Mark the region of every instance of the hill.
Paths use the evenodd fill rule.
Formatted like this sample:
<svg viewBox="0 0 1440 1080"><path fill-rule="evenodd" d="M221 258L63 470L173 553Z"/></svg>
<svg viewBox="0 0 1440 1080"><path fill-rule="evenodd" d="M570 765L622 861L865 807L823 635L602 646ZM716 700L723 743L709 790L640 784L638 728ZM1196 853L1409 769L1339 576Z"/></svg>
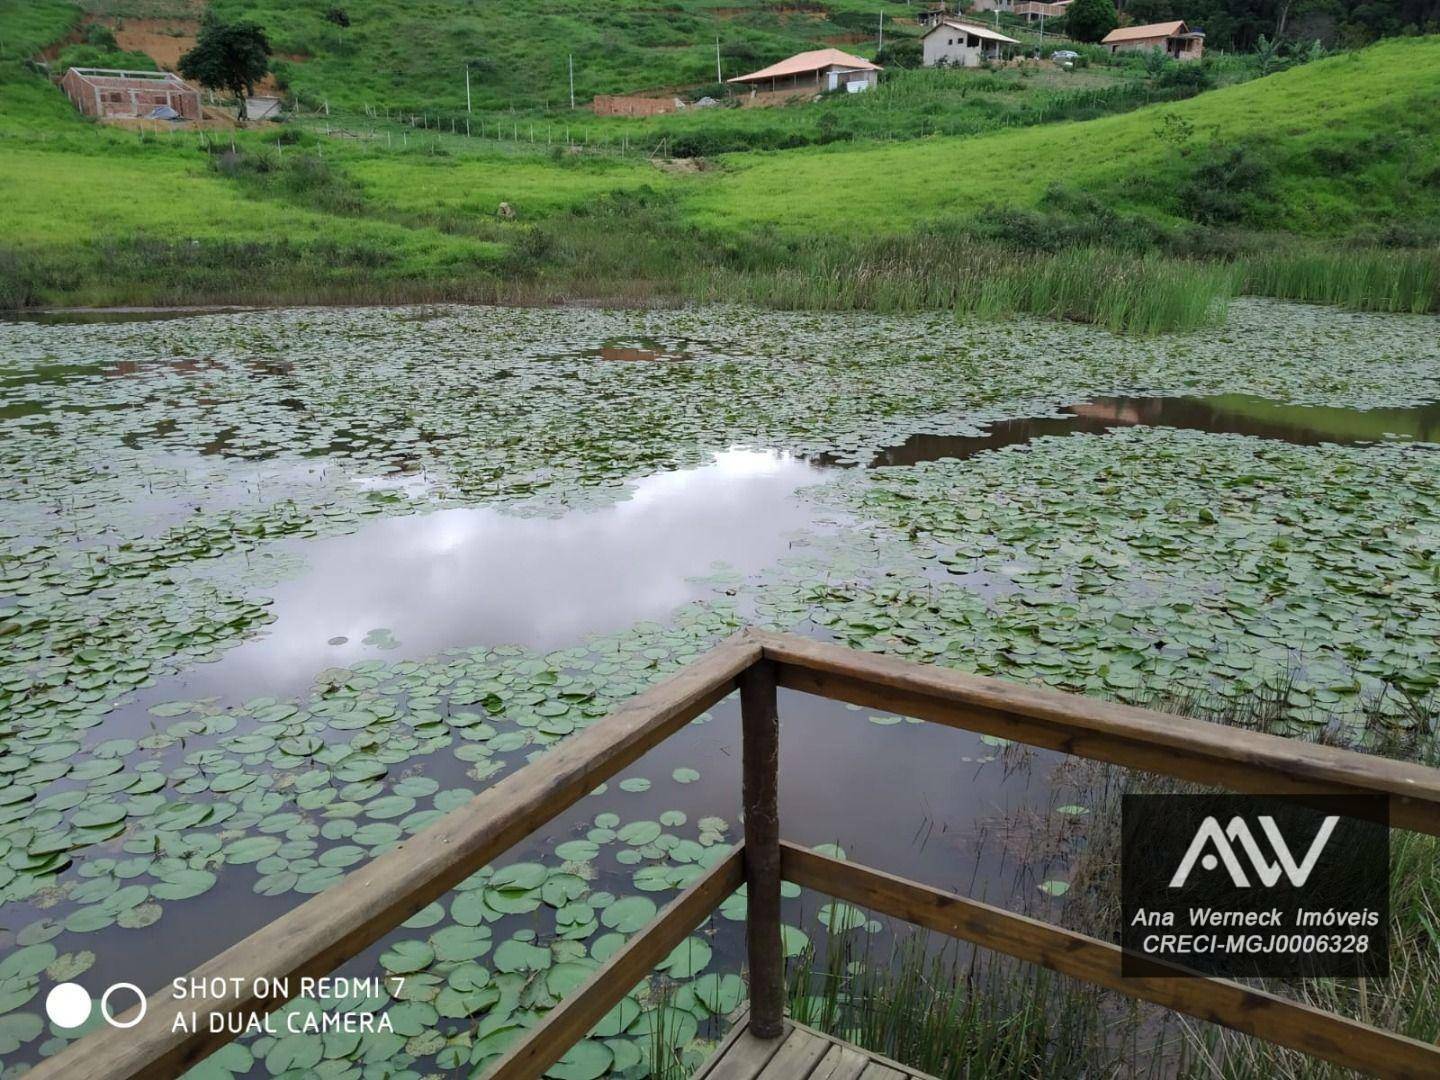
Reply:
<svg viewBox="0 0 1440 1080"><path fill-rule="evenodd" d="M0 60L0 306L43 303L609 298L738 298L795 306L961 306L976 283L1043 281L1051 257L1083 294L1100 264L1067 254L1097 248L1106 273L1126 278L1124 259L1141 260L1138 277L1162 275L1171 293L1219 294L1237 282L1269 292L1402 308L1440 307L1440 270L1433 254L1440 208L1440 38L1396 40L1178 101L1082 122L1048 123L969 136L936 136L724 155L696 167L637 155L544 145L554 132L537 123L539 140L468 138L373 121L368 126L267 125L222 136L141 133L84 121L40 75ZM1292 251L1308 260L1304 283L1284 267L1253 271L1257 256ZM1328 283L1338 266L1348 274L1401 274L1405 287ZM1335 254L1337 242L1389 245L1368 258ZM1004 303L1044 311L1045 297L1011 293ZM770 112L809 114L809 104ZM1177 325L1207 310L1201 301Z"/></svg>
<svg viewBox="0 0 1440 1080"><path fill-rule="evenodd" d="M1053 187L1067 188L1103 198L1108 208L1180 221L1231 223L1302 234L1342 235L1364 226L1424 222L1440 211L1440 38L1397 39L1179 102L1080 123L1050 125L956 140L942 139L725 158L724 175L693 192L687 204L702 223L725 229L771 226L797 233L826 229L884 231L945 217L974 216L988 206L1040 207ZM1234 196L1233 214L1202 204L1207 196Z"/></svg>
<svg viewBox="0 0 1440 1080"><path fill-rule="evenodd" d="M832 45L873 55L882 11L895 34L916 33L912 6L902 0L615 0L592 4L575 0L509 0L476 4L471 0L428 0L420 4L385 0L214 0L213 10L225 20L251 19L264 27L277 53L280 83L306 101L351 109L456 110L465 107L465 69L470 68L472 106L484 111L568 105L572 57L576 100L587 104L594 95L716 83L716 46L726 78L802 50ZM139 6L147 13L194 18L196 6L184 0L150 0ZM87 0L86 8L99 13L133 11L136 0ZM328 12L343 11L344 20L329 21Z"/></svg>

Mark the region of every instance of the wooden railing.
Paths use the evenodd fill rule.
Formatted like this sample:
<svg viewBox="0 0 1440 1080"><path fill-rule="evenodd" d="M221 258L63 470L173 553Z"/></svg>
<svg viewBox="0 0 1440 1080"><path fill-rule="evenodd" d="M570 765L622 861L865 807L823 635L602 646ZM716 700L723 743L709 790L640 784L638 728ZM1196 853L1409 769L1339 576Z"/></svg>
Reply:
<svg viewBox="0 0 1440 1080"><path fill-rule="evenodd" d="M746 884L750 1030L760 1038L778 1036L783 1022L784 961L780 932L780 886L782 879L1028 962L1351 1068L1387 1077L1440 1077L1440 1048L1218 977L1122 977L1120 948L1107 942L787 843L781 839L778 812L779 739L776 688L783 687L1102 761L1242 791L1290 794L1378 794L1390 797L1392 825L1440 836L1440 770L863 653L794 636L747 630L728 639L695 662L326 890L201 966L191 978L222 977L239 990L203 1002L208 1011L245 1019L280 1007L285 997L257 998L256 980L298 979L331 972L736 689L742 694L744 841L683 892L509 1050L490 1075L498 1080L538 1077L580 1039L731 893ZM37 1080L108 1080L176 1076L234 1037L224 1032L172 1030L176 1001L166 990L151 996L144 1018L131 1029L99 1029L28 1074Z"/></svg>

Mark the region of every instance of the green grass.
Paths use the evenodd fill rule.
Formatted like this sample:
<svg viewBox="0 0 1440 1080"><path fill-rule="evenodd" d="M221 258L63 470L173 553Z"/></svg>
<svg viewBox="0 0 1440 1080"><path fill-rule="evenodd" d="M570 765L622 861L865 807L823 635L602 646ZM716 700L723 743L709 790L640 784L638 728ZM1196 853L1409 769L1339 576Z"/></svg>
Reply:
<svg viewBox="0 0 1440 1080"><path fill-rule="evenodd" d="M786 309L906 312L948 308L961 317L993 320L1023 314L1103 325L1115 331L1142 334L1191 330L1221 322L1239 279L1227 267L1148 256L1138 258L1096 248L1077 248L1054 254L1024 252L976 241L961 232L936 232L872 243L813 243L776 266L723 273L698 290L699 299L740 299L763 306Z"/></svg>
<svg viewBox="0 0 1440 1080"><path fill-rule="evenodd" d="M779 110L723 110L743 123L821 125L826 117L925 116L948 98L1025 102L993 122L1035 125L978 135L846 141L820 148L724 155L713 168L682 172L642 158L544 144L564 137L557 122L516 117L511 132L536 131L536 146L334 119L347 138L302 125L265 125L230 135L140 135L80 118L56 89L15 61L0 64L0 304L299 300L747 300L772 306L877 310L948 309L972 318L1031 313L1147 334L1213 323L1237 289L1380 310L1437 310L1433 254L1376 247L1376 243L1424 243L1440 210L1440 39L1401 40L1179 101L1082 122L1039 123L1032 111L1046 97L1074 102L1060 74L1025 77L1012 73L910 73L879 92ZM1364 232L1365 258L1337 257L1322 243ZM1082 92L1129 94L1129 81ZM502 201L516 210L514 221L496 216ZM46 6L52 30L65 6Z"/></svg>
<svg viewBox="0 0 1440 1080"><path fill-rule="evenodd" d="M720 181L696 188L689 203L698 221L720 229L766 225L796 233L838 228L873 233L995 205L1036 206L1058 181L1105 197L1114 206L1173 220L1184 215L1175 194L1208 142L1256 144L1275 161L1276 189L1264 207L1267 227L1314 235L1339 235L1365 223L1434 215L1440 203L1440 38L1393 41L1189 99L1087 122L1050 125L975 137L728 157ZM1156 135L1164 115L1175 115L1193 126L1194 134L1181 149Z"/></svg>
<svg viewBox="0 0 1440 1080"><path fill-rule="evenodd" d="M329 4L298 4L284 0L216 0L215 7L225 18L250 17L264 25L277 51L295 58L282 68L291 87L305 98L355 108L367 106L439 111L464 109L464 67L471 66L474 107L489 111L568 104L569 57L574 54L576 99L587 103L593 95L715 82L715 39L719 37L725 77L753 70L802 49L826 46L826 38L864 34L864 41L841 46L870 56L879 14L907 15L911 7L897 0L822 0L800 11L750 0L676 0L662 7L640 0L608 0L603 5L572 0L518 0L478 4L462 0L432 0L422 5L380 0L350 0L342 4L353 24L342 32L322 18Z"/></svg>
<svg viewBox="0 0 1440 1080"><path fill-rule="evenodd" d="M28 58L65 37L80 20L81 12L76 5L65 0L0 0L0 61L12 61Z"/></svg>

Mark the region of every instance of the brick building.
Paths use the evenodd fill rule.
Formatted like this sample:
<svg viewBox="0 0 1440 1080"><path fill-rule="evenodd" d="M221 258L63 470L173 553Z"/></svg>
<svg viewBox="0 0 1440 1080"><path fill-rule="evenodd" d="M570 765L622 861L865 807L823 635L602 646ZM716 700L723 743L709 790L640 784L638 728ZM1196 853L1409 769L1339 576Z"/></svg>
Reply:
<svg viewBox="0 0 1440 1080"><path fill-rule="evenodd" d="M202 115L200 93L172 72L130 71L71 67L61 80L61 86L77 109L86 115L101 118L148 118L157 109L171 108L181 119L198 120Z"/></svg>

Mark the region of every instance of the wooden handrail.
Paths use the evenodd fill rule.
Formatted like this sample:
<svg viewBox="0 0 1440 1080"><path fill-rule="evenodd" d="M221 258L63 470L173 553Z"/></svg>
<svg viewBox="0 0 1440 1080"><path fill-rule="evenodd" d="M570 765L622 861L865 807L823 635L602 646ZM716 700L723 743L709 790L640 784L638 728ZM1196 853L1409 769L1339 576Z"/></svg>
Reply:
<svg viewBox="0 0 1440 1080"><path fill-rule="evenodd" d="M797 636L752 630L749 636L777 666L780 686L1089 758L1224 788L1278 794L1377 794L1391 797L1391 825L1440 836L1440 770L1400 761L1111 702L854 650Z"/></svg>
<svg viewBox="0 0 1440 1080"><path fill-rule="evenodd" d="M1152 968L1173 970L1176 977L1124 977L1121 968L1122 950L1111 943L930 887L856 863L839 860L793 844L781 842L783 875L788 881L925 928L1030 962L1060 973L1348 1067L1405 1080L1440 1077L1440 1048L1229 980L1198 975L1166 963L1146 960Z"/></svg>
<svg viewBox="0 0 1440 1080"><path fill-rule="evenodd" d="M541 1075L583 1037L703 920L744 883L744 847L742 843L664 908L645 929L614 954L580 986L558 1004L510 1050L491 1073L486 1080L524 1080Z"/></svg>
<svg viewBox="0 0 1440 1080"><path fill-rule="evenodd" d="M671 677L630 700L580 734L550 749L539 760L507 777L412 838L401 843L196 969L189 978L229 980L225 995L205 999L207 1011L243 1018L272 1011L298 992L299 978L329 973L625 767L731 692L737 677L759 659L759 647L738 633ZM35 1080L142 1080L179 1075L235 1036L228 1030L212 1034L203 1022L197 1032L172 1031L177 1008L170 990L153 993L143 1019L134 1028L100 1028L61 1053L40 1063L27 1075ZM257 980L287 979L291 994L259 998L253 992ZM124 1021L139 1009L138 1005L119 1018Z"/></svg>
<svg viewBox="0 0 1440 1080"><path fill-rule="evenodd" d="M1119 978L1116 946L780 842L778 835L776 685L1148 771L1233 789L1298 794L1366 793L1390 796L1393 825L1440 835L1440 770L851 650L791 635L751 630L734 635L688 666L430 826L196 969L190 978L227 980L229 995L207 1000L210 1012L245 1018L271 1011L293 995L256 998L256 979L288 981L329 973L736 689L742 688L746 796L746 844L728 855L521 1040L496 1068L503 1080L541 1074L742 880L749 884L752 1025L778 1009L783 960L779 950L778 883L781 869L790 880L1087 980L1349 1066L1396 1077L1440 1075L1440 1049L1221 979ZM131 1029L101 1028L30 1071L36 1080L176 1077L231 1038L229 1024L221 1032L172 1030L176 1001L163 990L150 997L144 1019Z"/></svg>

